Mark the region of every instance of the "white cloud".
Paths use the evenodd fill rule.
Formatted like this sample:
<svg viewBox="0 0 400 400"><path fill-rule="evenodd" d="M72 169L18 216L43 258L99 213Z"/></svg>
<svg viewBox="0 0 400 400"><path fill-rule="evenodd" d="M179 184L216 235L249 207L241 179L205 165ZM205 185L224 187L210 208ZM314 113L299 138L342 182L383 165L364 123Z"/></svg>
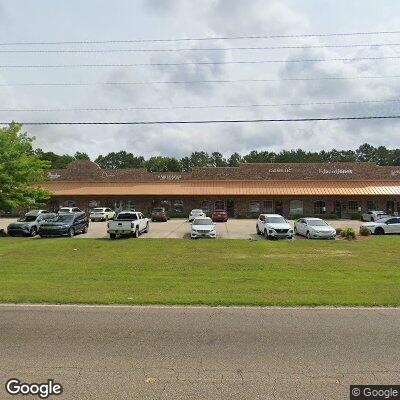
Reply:
<svg viewBox="0 0 400 400"><path fill-rule="evenodd" d="M392 147L400 145L399 125L392 121L368 121L364 122L344 122L189 125L178 125L67 127L44 127L28 129L36 134L39 146L61 152L85 151L93 156L123 149L138 154L151 155L160 154L181 156L197 150L244 153L252 149L265 149L300 148L314 150L333 148L354 148L367 141ZM317 81L288 81L260 83L210 83L166 85L128 85L87 88L80 100L83 106L134 107L162 107L234 104L269 104L387 99L398 98L400 79L342 80L326 79ZM164 29L164 37L236 36L258 34L289 34L303 32L314 32L314 16L301 11L288 1L207 0L195 2L179 0L150 0L142 3L141 14L150 14L154 25ZM364 76L397 75L397 62L390 60L366 60L350 62L344 61L245 65L224 64L217 65L157 66L142 68L118 68L77 79L114 82L153 81L186 81L232 79L279 79L303 77L324 78ZM297 107L272 107L200 109L147 110L33 115L31 119L98 120L130 121L147 120L181 120L312 117L329 116L399 114L400 103L368 103ZM202 62L220 62L236 60L323 59L349 57L373 57L397 55L395 48L340 49L336 48L311 49L259 50L161 52L118 56L120 61L161 63ZM366 43L368 38L339 38L332 40L321 38L275 40L201 41L146 43L136 47L157 48L190 48L266 46L336 43ZM58 100L62 106L79 105L69 92L63 92L63 100ZM35 96L29 95L27 99L35 106ZM156 37L150 28L146 33L148 37ZM340 22L341 15L331 15ZM96 62L104 61L99 54ZM374 30L371 25L364 30ZM44 96L39 101L49 101ZM114 61L113 55L107 61ZM71 81L76 76L71 73Z"/></svg>

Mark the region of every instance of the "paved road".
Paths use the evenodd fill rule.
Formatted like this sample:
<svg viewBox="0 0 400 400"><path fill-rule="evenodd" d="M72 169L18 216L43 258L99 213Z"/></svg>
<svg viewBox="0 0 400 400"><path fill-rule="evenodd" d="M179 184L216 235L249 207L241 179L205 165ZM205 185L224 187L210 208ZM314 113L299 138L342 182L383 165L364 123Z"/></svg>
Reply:
<svg viewBox="0 0 400 400"><path fill-rule="evenodd" d="M255 233L256 219L231 219L226 223L217 223L217 238L230 239L255 239L259 238ZM167 222L151 222L150 227L150 232L141 236L142 239L149 238L189 238L190 234L190 225L186 219L172 219ZM84 235L78 235L77 238L108 238L106 222L94 222L90 224L88 233ZM334 228L353 227L357 233L362 222L349 220L335 220L330 222ZM16 219L12 219L0 218L0 228L5 229L9 223ZM294 221L290 221L293 227Z"/></svg>
<svg viewBox="0 0 400 400"><path fill-rule="evenodd" d="M54 378L64 386L64 399L256 399L347 399L350 383L400 383L400 309L309 309L142 307L9 306L0 306L0 378L4 382L11 377L36 382ZM12 398L6 396L3 382L0 386L0 399Z"/></svg>

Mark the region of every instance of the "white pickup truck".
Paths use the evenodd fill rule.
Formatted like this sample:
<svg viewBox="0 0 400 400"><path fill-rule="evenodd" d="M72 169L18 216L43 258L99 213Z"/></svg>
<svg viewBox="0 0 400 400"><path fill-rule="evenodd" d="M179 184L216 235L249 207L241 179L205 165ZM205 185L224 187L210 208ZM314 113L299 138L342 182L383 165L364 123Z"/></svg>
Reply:
<svg viewBox="0 0 400 400"><path fill-rule="evenodd" d="M122 211L117 215L116 219L107 223L107 232L111 239L115 239L119 236L132 236L136 238L142 233L147 233L149 230L149 220L143 216L141 212L126 211Z"/></svg>

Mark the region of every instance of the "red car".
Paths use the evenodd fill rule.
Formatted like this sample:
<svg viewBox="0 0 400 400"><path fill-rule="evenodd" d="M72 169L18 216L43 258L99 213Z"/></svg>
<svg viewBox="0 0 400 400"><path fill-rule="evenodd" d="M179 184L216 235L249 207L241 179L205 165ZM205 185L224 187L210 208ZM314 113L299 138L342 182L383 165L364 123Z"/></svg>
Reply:
<svg viewBox="0 0 400 400"><path fill-rule="evenodd" d="M224 210L215 210L212 214L212 221L215 222L217 221L222 222L226 222L228 219L228 215L226 211Z"/></svg>

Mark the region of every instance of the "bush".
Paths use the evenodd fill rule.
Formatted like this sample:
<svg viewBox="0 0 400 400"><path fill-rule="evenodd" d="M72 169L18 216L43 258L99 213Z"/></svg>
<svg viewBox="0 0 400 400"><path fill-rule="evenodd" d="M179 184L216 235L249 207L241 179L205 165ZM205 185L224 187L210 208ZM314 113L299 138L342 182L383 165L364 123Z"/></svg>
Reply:
<svg viewBox="0 0 400 400"><path fill-rule="evenodd" d="M361 222L362 218L362 214L357 212L358 213L354 213L351 215L351 219L354 220L360 220Z"/></svg>
<svg viewBox="0 0 400 400"><path fill-rule="evenodd" d="M349 227L348 228L344 228L342 229L340 234L341 236L342 237L348 240L352 240L356 238L356 233L353 228Z"/></svg>
<svg viewBox="0 0 400 400"><path fill-rule="evenodd" d="M361 236L369 236L371 235L371 231L368 228L364 227L360 227L360 228L359 232Z"/></svg>

